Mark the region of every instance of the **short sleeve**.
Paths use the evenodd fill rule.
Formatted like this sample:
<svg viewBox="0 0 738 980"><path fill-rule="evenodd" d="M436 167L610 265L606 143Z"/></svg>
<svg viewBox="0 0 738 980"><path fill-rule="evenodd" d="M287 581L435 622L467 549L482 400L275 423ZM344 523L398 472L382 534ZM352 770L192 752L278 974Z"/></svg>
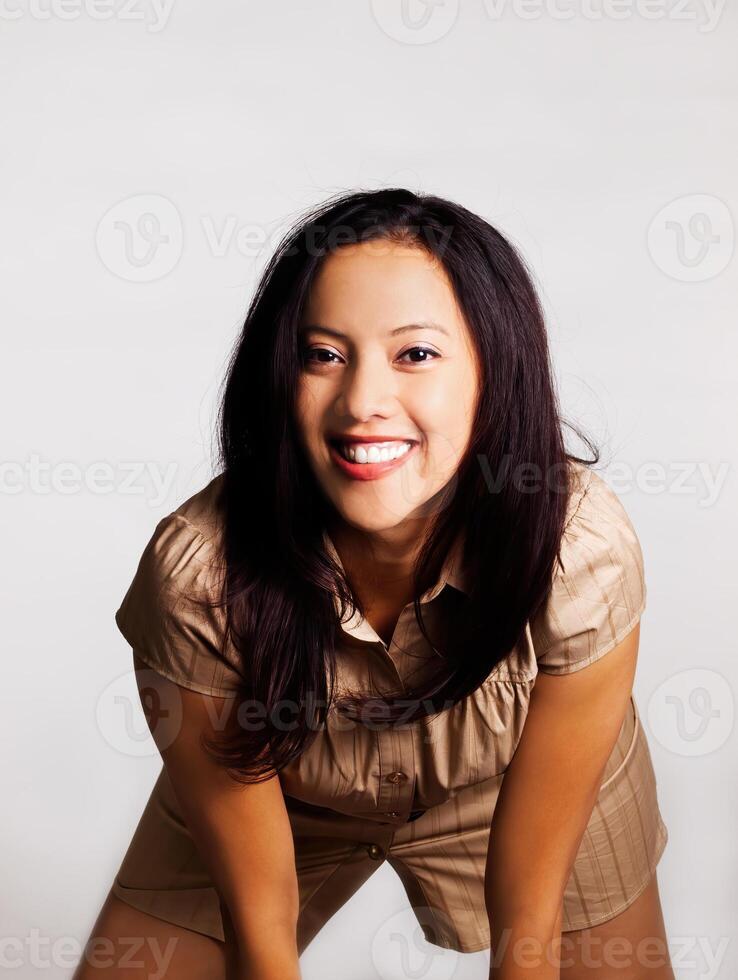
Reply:
<svg viewBox="0 0 738 980"><path fill-rule="evenodd" d="M561 564L557 563L550 595L531 623L531 632L539 672L557 674L570 673L586 667L615 648L635 626L645 609L646 591L642 550L634 527L619 497L597 473L589 471L574 501L565 526L560 554Z"/></svg>
<svg viewBox="0 0 738 980"><path fill-rule="evenodd" d="M134 577L115 615L116 625L135 652L154 670L178 684L204 694L226 697L234 693L240 680L239 658L231 643L221 655L225 616L225 609L202 604L203 599L216 597L217 568L212 540L180 514L172 513L158 523L140 558Z"/></svg>

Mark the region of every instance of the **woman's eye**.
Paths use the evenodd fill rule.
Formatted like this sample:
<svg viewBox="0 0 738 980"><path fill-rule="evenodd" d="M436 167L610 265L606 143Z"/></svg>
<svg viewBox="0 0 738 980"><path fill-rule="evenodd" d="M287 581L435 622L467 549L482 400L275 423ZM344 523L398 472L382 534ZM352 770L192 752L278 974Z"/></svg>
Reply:
<svg viewBox="0 0 738 980"><path fill-rule="evenodd" d="M420 364L425 363L440 356L438 353L430 349L422 347L414 347L402 353L401 358L403 358L411 354L416 354L423 355L420 359L411 361L410 363ZM431 355L428 357L424 355Z"/></svg>
<svg viewBox="0 0 738 980"><path fill-rule="evenodd" d="M326 358L335 358L338 356L334 352L324 348L305 348L302 353L303 362L320 363L334 363ZM328 357L321 357L318 355L325 355Z"/></svg>
<svg viewBox="0 0 738 980"><path fill-rule="evenodd" d="M303 363L322 364L332 364L341 362L340 355L326 348L314 347L303 349L302 354ZM422 364L441 356L437 352L427 348L417 346L407 350L400 355L399 360L411 358L404 363Z"/></svg>

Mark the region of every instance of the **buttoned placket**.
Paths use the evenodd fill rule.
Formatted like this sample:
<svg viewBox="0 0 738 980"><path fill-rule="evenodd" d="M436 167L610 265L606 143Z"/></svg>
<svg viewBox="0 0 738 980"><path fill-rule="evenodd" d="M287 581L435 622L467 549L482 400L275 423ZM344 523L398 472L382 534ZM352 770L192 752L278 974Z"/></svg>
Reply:
<svg viewBox="0 0 738 980"><path fill-rule="evenodd" d="M378 784L376 791L376 815L379 822L392 826L399 826L407 820L413 809L416 779L415 739L411 724L391 725L380 720L374 721L369 720L368 724L375 740L379 761ZM397 662L402 656L395 639L405 616L404 609L389 645L380 638L365 619L358 623L354 620L344 626L345 631L357 642L366 647L366 656L376 658L381 662L373 664L371 672L375 677L375 688L384 691L394 690L405 691L405 685Z"/></svg>
<svg viewBox="0 0 738 980"><path fill-rule="evenodd" d="M414 735L410 725L405 724L400 726L381 725L376 733L380 762L380 784L378 790L377 807L384 815L388 823L398 825L406 822L411 812L415 790L416 774ZM379 637L375 645L378 653L384 659L399 691L405 689L403 681L391 652L395 644L396 629L388 648Z"/></svg>
<svg viewBox="0 0 738 980"><path fill-rule="evenodd" d="M399 827L407 821L413 811L416 780L415 734L410 723L392 726L379 724L374 732L379 755L379 785L377 791L377 816L381 816L385 825ZM390 687L405 691L405 684L398 664L404 655L397 641L398 633L407 629L408 616L414 616L413 604L409 603L402 611L388 646L357 610L346 623L341 623L342 630L356 639L365 642L382 660L383 674L391 679ZM460 539L457 540L451 554L444 565L439 581L421 596L420 603L427 603L436 598L448 583L464 589L464 577L459 567L460 553ZM383 846L375 842L368 846L368 854L375 860L381 860L385 853ZM324 532L325 548L343 569L342 562L328 534Z"/></svg>

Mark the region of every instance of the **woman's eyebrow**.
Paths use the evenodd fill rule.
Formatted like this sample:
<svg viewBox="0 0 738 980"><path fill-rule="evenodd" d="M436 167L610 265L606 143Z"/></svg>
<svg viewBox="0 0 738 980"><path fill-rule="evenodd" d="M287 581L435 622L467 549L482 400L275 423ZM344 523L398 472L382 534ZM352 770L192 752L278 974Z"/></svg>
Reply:
<svg viewBox="0 0 738 980"><path fill-rule="evenodd" d="M428 329L437 331L449 336L449 331L441 325L430 321L423 321L418 323L408 324L395 328L388 333L388 336L395 336L409 331L421 329ZM303 334L313 330L322 332L343 340L351 339L339 331L321 324L308 324L299 328L299 333Z"/></svg>
<svg viewBox="0 0 738 980"><path fill-rule="evenodd" d="M438 331L448 336L450 335L448 330L441 325L431 321L422 321L418 323L409 324L393 329L389 335L392 336L416 329L428 329Z"/></svg>

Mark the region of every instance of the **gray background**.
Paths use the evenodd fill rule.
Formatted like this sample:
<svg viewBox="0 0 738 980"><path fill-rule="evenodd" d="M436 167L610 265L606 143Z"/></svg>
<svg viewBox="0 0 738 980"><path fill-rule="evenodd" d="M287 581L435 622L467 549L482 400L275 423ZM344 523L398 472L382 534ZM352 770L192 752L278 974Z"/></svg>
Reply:
<svg viewBox="0 0 738 980"><path fill-rule="evenodd" d="M669 841L658 872L677 977L733 977L736 973L736 733L734 729L736 576L735 303L736 10L698 0L585 0L438 3L365 2L274 3L122 2L8 0L2 7L2 306L3 499L5 664L0 730L7 801L1 812L4 966L15 977L67 977L103 900L161 765L137 706L128 648L112 619L156 521L209 480L216 395L228 351L274 239L307 207L340 190L402 185L451 197L486 217L517 243L532 266L545 304L564 408L603 446L603 475L620 494L642 540L648 588L635 693L649 737ZM485 978L489 952L461 955L429 947L419 938L399 881L385 865L332 920L301 959L305 980Z"/></svg>

